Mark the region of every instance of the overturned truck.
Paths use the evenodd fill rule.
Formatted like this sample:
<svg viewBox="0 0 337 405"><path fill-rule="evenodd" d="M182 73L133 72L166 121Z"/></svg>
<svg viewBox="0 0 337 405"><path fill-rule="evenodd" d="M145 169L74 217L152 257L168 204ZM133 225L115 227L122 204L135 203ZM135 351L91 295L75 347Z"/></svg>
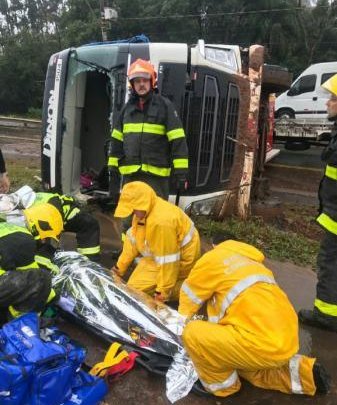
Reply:
<svg viewBox="0 0 337 405"><path fill-rule="evenodd" d="M260 122L271 114L260 113L260 101L268 110L268 94L288 87L289 83L280 69L276 70L276 81L274 66L263 65L263 46L254 45L242 51L239 46L206 44L200 39L195 47L182 43L128 43L122 42L93 44L65 50L53 55L49 62L44 96L42 152L42 180L45 189L74 194L84 193L94 195L104 195L107 191L106 158L104 148L118 115L129 96L126 72L131 63L137 58L150 59L158 73L158 88L160 93L172 100L182 119L187 138L190 158L189 188L180 198L180 207L199 213L221 215L234 212L244 217L248 212L253 173L265 162L268 134L272 133L271 128ZM94 186L86 187L80 181L82 173L93 172L96 178ZM268 147L270 152L272 139L269 139Z"/></svg>

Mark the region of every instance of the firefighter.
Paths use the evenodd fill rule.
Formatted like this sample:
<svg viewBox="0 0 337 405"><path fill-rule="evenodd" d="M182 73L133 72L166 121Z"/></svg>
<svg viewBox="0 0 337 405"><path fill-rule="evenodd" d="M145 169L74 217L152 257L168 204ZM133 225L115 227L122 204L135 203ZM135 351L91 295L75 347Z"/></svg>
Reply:
<svg viewBox="0 0 337 405"><path fill-rule="evenodd" d="M31 207L37 208L37 213L39 205L47 203L51 204L57 208L61 214L63 219L63 227L65 232L72 232L76 233L77 245L77 251L86 256L91 260L98 261L100 257L100 227L98 221L89 213L81 211L73 197L64 195L50 193L38 192Z"/></svg>
<svg viewBox="0 0 337 405"><path fill-rule="evenodd" d="M200 380L205 389L215 395L225 397L240 390L240 377L261 388L278 390L285 393L291 393L313 395L318 392L327 393L329 388L329 379L324 368L315 359L297 354L299 346L297 315L284 292L276 284L272 272L263 265L264 255L253 246L233 240L225 240L200 258L181 287L178 312L188 319L197 313L202 304L207 303L208 321L197 320L189 321L183 331L183 343L194 364Z"/></svg>
<svg viewBox="0 0 337 405"><path fill-rule="evenodd" d="M39 237L43 241L49 238L56 239L62 229L63 225L61 216L56 208L48 204L43 204L37 219L35 209L30 209L24 210L25 223L26 227L19 226L5 222L0 223L0 308L9 310L11 317L16 317L25 312L34 311L41 311L46 303L52 302L56 295L54 291L51 287L51 273L43 265L39 265L36 260L37 248L35 237Z"/></svg>
<svg viewBox="0 0 337 405"><path fill-rule="evenodd" d="M298 314L299 318L302 323L337 332L337 223L337 74L322 84L322 88L326 90L330 93L330 98L326 103L328 115L328 119L334 123L331 134L331 139L328 145L322 152L321 158L325 165L325 172L320 184L319 191L319 198L320 206L317 221L323 229L324 233L317 259L317 276L318 280L316 288L316 297L313 310L301 309Z"/></svg>
<svg viewBox="0 0 337 405"><path fill-rule="evenodd" d="M109 153L108 166L112 183L110 188L111 194L119 194L119 182L116 178L118 171L123 177L123 183L141 181L150 185L160 197L167 200L169 193L169 178L172 173L177 189L185 188L187 184L188 158L188 153L184 130L175 108L168 99L158 94L156 86L156 73L153 66L149 61L138 59L129 66L128 78L132 91L131 96L121 113L118 121L112 132Z"/></svg>
<svg viewBox="0 0 337 405"><path fill-rule="evenodd" d="M10 186L10 182L7 171L6 170L5 159L4 161L3 155L1 149L0 150L0 193L7 193L9 190Z"/></svg>
<svg viewBox="0 0 337 405"><path fill-rule="evenodd" d="M111 269L116 271L120 276L124 275L131 263L135 260L138 264L128 280L128 285L152 295L159 301L170 301L178 299L180 286L189 273L194 264L200 255L200 245L199 234L190 218L178 207L158 197L150 186L142 182L131 182L123 186L118 205L114 216L123 218L133 214L132 227L128 230L121 254L116 266Z"/></svg>

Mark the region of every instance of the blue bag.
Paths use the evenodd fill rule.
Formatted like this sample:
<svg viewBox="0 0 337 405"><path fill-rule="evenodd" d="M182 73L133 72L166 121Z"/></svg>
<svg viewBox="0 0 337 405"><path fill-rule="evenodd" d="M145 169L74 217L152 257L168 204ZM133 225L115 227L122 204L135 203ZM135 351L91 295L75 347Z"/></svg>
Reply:
<svg viewBox="0 0 337 405"><path fill-rule="evenodd" d="M51 330L51 334L48 341L45 341L40 338L38 315L34 313L29 313L18 318L4 325L0 334L0 349L7 355L16 355L20 365L27 364L31 366L32 370L28 390L28 400L23 394L20 405L59 405L67 399L71 397L72 391L73 381L84 359L86 354L84 349L74 344L69 338L55 330ZM16 402L3 402L0 395L0 405L5 404L16 404ZM24 391L23 384L20 390Z"/></svg>
<svg viewBox="0 0 337 405"><path fill-rule="evenodd" d="M21 364L16 355L6 355L0 352L0 405L21 405L28 402L29 387L32 375L32 366L28 364Z"/></svg>
<svg viewBox="0 0 337 405"><path fill-rule="evenodd" d="M107 385L104 380L98 377L90 375L81 370L76 375L73 381L72 394L71 398L61 405L97 405L104 397L107 393L108 389Z"/></svg>

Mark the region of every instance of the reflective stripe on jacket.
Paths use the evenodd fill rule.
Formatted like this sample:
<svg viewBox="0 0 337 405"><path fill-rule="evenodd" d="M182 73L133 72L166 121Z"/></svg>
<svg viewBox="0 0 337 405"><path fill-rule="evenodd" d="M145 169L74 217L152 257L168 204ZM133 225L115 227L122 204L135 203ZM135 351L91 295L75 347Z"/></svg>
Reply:
<svg viewBox="0 0 337 405"><path fill-rule="evenodd" d="M120 118L112 131L112 148L108 163L109 166L118 168L121 174L128 175L136 172L139 170L163 177L169 177L172 169L177 173L186 173L188 169L188 153L185 135L182 125L177 113L172 104L168 99L152 92L148 98L142 111L138 106L138 98L135 96L131 98L122 111Z"/></svg>
<svg viewBox="0 0 337 405"><path fill-rule="evenodd" d="M63 217L65 223L71 219L81 211L77 206L74 198L70 196L57 194L58 193L51 193L37 192L36 195L36 199L34 202L33 206L45 203L49 203L55 206L61 213Z"/></svg>
<svg viewBox="0 0 337 405"><path fill-rule="evenodd" d="M137 256L150 257L156 263L158 270L158 274L156 291L162 293L164 297L169 297L176 283L178 278L186 278L195 261L197 260L200 254L200 242L198 233L189 217L178 207L156 196L155 192L148 186L144 183L138 182L142 188L140 195L143 202L134 203L136 208L147 212L146 218L140 221L134 216L131 228L128 230L124 244L122 253L117 263L121 275L124 274L131 263Z"/></svg>
<svg viewBox="0 0 337 405"><path fill-rule="evenodd" d="M317 218L317 222L325 229L333 234L337 235L337 129L335 124L331 133L331 139L327 147L323 150L321 158L324 163L326 164L323 178L320 183L319 190L320 214Z"/></svg>
<svg viewBox="0 0 337 405"><path fill-rule="evenodd" d="M199 259L182 286L180 294L179 311L182 315L190 317L196 313L203 303L207 302L208 321L224 325L232 325L239 329L247 344L257 345L263 340L266 344L262 349L267 354L273 352L273 356L282 358L286 354L292 355L297 344L296 342L298 329L296 313L282 290L277 286L272 273L262 263L264 257L262 253L252 246L239 242L229 240L222 243Z"/></svg>

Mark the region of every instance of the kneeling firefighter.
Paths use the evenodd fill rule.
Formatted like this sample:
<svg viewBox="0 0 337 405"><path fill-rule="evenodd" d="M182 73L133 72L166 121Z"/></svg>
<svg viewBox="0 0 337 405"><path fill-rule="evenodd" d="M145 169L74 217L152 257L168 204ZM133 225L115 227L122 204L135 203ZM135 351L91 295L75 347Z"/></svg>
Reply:
<svg viewBox="0 0 337 405"><path fill-rule="evenodd" d="M200 258L181 287L178 313L189 318L196 314L203 303L207 302L208 321L192 320L185 327L183 333L184 345L194 364L200 380L206 390L217 396L228 396L238 391L241 385L239 376L257 387L276 390L286 393L313 395L317 393L327 393L329 389L329 378L323 366L314 359L297 353L299 348L298 321L296 313L286 295L278 286L271 271L263 265L264 255L253 246L233 240L227 240L216 245L214 249Z"/></svg>
<svg viewBox="0 0 337 405"><path fill-rule="evenodd" d="M166 301L178 299L180 287L183 281L188 275L194 264L200 255L200 245L199 234L190 218L178 207L158 197L150 186L138 181L125 184L122 190L118 205L114 216L124 218L133 214L132 227L128 230L121 254L116 265L112 270L123 276L134 259L138 263L128 281L128 285L152 295L159 301Z"/></svg>
<svg viewBox="0 0 337 405"><path fill-rule="evenodd" d="M79 208L74 198L70 196L62 195L54 193L41 192L35 193L29 186L25 186L13 195L17 195L22 206L29 208L34 208L34 216L38 219L40 213L47 203L53 206L58 210L62 217L64 232L73 232L76 234L77 246L77 251L86 256L91 260L98 261L100 257L100 227L98 221L89 213L85 212ZM10 215L7 215L7 221L10 221ZM43 249L48 249L46 244ZM48 265L45 261L43 264Z"/></svg>
<svg viewBox="0 0 337 405"><path fill-rule="evenodd" d="M37 252L37 244L35 238L45 241L49 238L56 239L62 230L63 226L61 216L56 208L46 203L47 207L43 207L43 213L38 220L34 214L34 209L30 209L24 210L25 224L27 228L4 222L0 223L0 308L4 309L8 308L11 316L16 317L25 312L34 311L38 312L42 310L45 304L50 302L57 296L51 286L51 273L46 267L40 264L35 260Z"/></svg>

